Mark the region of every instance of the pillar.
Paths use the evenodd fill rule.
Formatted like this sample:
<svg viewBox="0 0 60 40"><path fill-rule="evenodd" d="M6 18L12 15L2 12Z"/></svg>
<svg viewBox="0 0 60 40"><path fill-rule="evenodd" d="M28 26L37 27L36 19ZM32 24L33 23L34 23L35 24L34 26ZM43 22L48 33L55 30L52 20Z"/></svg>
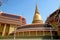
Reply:
<svg viewBox="0 0 60 40"><path fill-rule="evenodd" d="M15 29L15 25L10 24L9 33L8 34L12 33Z"/></svg>
<svg viewBox="0 0 60 40"><path fill-rule="evenodd" d="M29 32L29 37L30 35L30 30Z"/></svg>
<svg viewBox="0 0 60 40"><path fill-rule="evenodd" d="M51 38L51 40L53 40L52 29L50 27Z"/></svg>
<svg viewBox="0 0 60 40"><path fill-rule="evenodd" d="M5 23L3 31L2 36L5 36L6 25Z"/></svg>
<svg viewBox="0 0 60 40"><path fill-rule="evenodd" d="M45 36L46 35L44 31L44 28L43 30L43 36Z"/></svg>
<svg viewBox="0 0 60 40"><path fill-rule="evenodd" d="M36 37L37 35L37 29L36 31Z"/></svg>
<svg viewBox="0 0 60 40"><path fill-rule="evenodd" d="M0 34L1 36L1 32L3 31L0 30ZM1 22L0 24L0 29L1 29Z"/></svg>
<svg viewBox="0 0 60 40"><path fill-rule="evenodd" d="M24 34L24 30L22 33L23 33L23 36L26 36Z"/></svg>

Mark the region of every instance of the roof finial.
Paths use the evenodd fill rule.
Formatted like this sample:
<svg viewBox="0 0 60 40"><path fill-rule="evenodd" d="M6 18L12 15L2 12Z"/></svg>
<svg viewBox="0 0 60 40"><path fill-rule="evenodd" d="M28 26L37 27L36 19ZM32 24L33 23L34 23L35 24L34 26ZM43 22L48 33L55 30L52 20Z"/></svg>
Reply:
<svg viewBox="0 0 60 40"><path fill-rule="evenodd" d="M36 3L36 9L38 9L38 5Z"/></svg>
<svg viewBox="0 0 60 40"><path fill-rule="evenodd" d="M35 13L38 12L38 5L36 3L36 8Z"/></svg>
<svg viewBox="0 0 60 40"><path fill-rule="evenodd" d="M57 8L60 9L60 6Z"/></svg>

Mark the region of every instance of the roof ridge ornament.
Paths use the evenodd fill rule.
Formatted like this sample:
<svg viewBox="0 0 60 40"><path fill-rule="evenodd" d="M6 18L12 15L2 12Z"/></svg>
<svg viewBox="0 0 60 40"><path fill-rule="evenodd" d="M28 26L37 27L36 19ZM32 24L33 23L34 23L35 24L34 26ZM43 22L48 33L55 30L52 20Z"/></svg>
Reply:
<svg viewBox="0 0 60 40"><path fill-rule="evenodd" d="M60 9L60 6L57 8Z"/></svg>

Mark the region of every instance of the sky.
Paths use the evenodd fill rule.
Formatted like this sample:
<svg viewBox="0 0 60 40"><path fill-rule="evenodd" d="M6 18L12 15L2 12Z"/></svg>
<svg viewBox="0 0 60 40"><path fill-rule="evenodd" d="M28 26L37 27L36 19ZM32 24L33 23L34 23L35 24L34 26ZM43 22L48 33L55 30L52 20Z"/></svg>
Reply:
<svg viewBox="0 0 60 40"><path fill-rule="evenodd" d="M0 11L10 13L8 14L13 14L25 17L26 19L27 24L31 24L32 22L35 11L36 7L36 3L38 5L38 9L40 14L42 17L43 22L45 22L45 21L49 15L59 8L60 4L60 0L0 0L1 1L3 2L2 6L0 6Z"/></svg>

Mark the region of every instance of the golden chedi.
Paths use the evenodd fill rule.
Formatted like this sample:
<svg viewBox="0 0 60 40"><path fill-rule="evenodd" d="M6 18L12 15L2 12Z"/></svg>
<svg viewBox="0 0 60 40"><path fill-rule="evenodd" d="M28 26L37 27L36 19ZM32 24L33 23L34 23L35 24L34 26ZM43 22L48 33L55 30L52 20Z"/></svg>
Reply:
<svg viewBox="0 0 60 40"><path fill-rule="evenodd" d="M42 18L38 11L38 8L36 4L36 8L34 16L32 23L38 23L43 24Z"/></svg>

